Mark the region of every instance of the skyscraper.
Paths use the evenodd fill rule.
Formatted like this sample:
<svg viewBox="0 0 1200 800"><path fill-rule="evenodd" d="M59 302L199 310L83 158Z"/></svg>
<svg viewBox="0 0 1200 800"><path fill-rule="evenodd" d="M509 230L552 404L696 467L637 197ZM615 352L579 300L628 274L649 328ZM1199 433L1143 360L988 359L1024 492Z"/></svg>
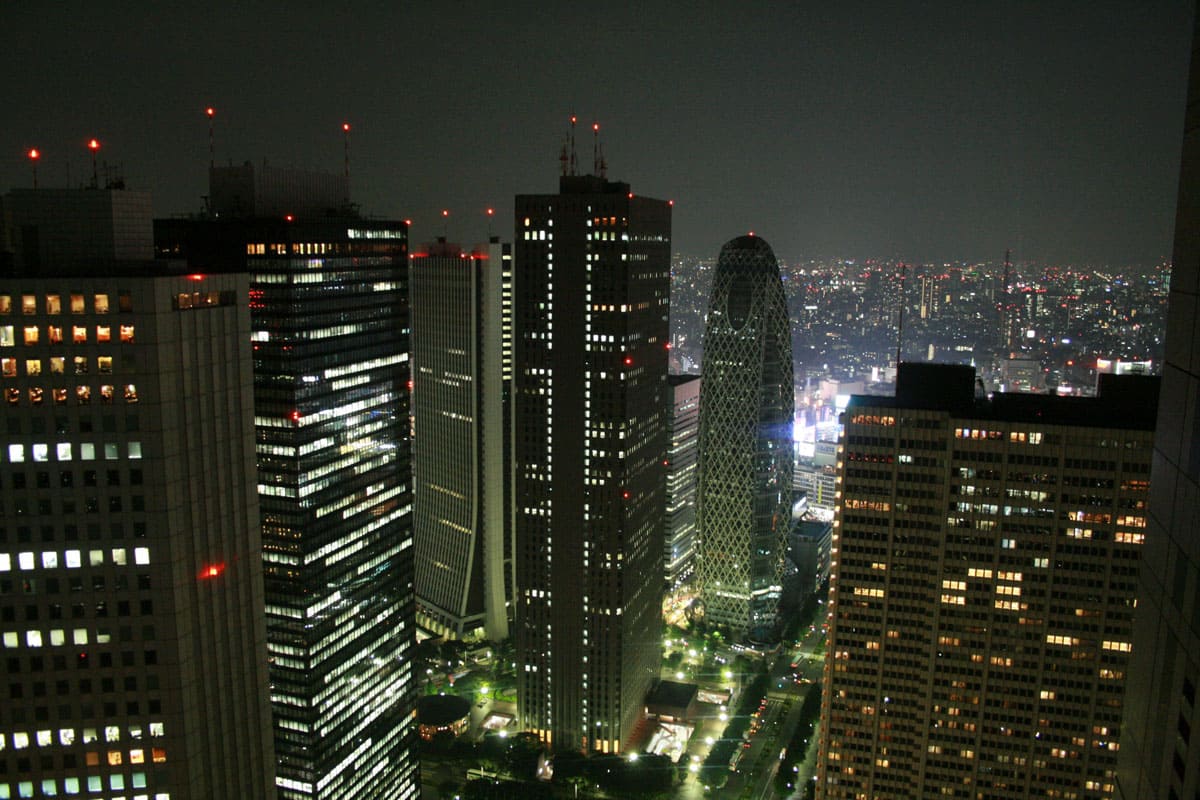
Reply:
<svg viewBox="0 0 1200 800"><path fill-rule="evenodd" d="M1149 523L1141 572L1133 658L1128 683L1119 780L1121 795L1125 800L1150 797L1190 800L1200 796L1200 535L1196 533L1200 512L1200 432L1196 399L1200 397L1200 369L1194 353L1200 352L1200 335L1196 330L1197 298L1200 293L1200 116L1200 13L1196 14L1178 196L1162 388L1152 472Z"/></svg>
<svg viewBox="0 0 1200 800"><path fill-rule="evenodd" d="M476 634L495 641L508 637L509 570L511 566L509 482L512 279L511 246L494 238L487 248L468 253L441 240L413 254L411 270L414 380L414 505L415 575L419 622L429 630L455 638Z"/></svg>
<svg viewBox="0 0 1200 800"><path fill-rule="evenodd" d="M562 176L559 194L516 197L514 411L515 505L517 549L516 644L520 725L536 732L557 750L621 751L641 717L644 700L659 672L661 645L662 527L669 402L667 381L670 223L669 203L634 195L628 185L593 176Z"/></svg>
<svg viewBox="0 0 1200 800"><path fill-rule="evenodd" d="M149 196L143 193L93 189L14 193L3 200L7 217L15 221L10 274L0 278L0 384L6 437L0 461L0 628L7 675L0 710L0 797L115 796L141 798L275 797L274 766L267 678L261 545L254 471L248 288L244 275L167 275L152 260Z"/></svg>
<svg viewBox="0 0 1200 800"><path fill-rule="evenodd" d="M723 245L713 280L704 340L699 449L698 523L700 555L697 570L706 619L756 640L766 641L775 636L784 562L785 539L791 522L794 392L790 329L786 302L777 262L769 245L760 237L740 236Z"/></svg>
<svg viewBox="0 0 1200 800"><path fill-rule="evenodd" d="M669 381L673 395L666 497L666 516L664 522L664 550L665 580L668 588L674 588L692 577L696 544L696 501L700 375L670 375Z"/></svg>
<svg viewBox="0 0 1200 800"><path fill-rule="evenodd" d="M1144 537L1157 378L1104 376L1098 397L1086 399L1024 394L976 396L972 367L902 363L895 397L853 396L847 410L831 558L830 615L818 764L818 798L899 797L1027 798L1056 796L1095 800L1114 797L1124 687L1129 668L1138 567Z"/></svg>
<svg viewBox="0 0 1200 800"><path fill-rule="evenodd" d="M249 272L258 484L262 520L268 644L280 798L287 800L342 798L398 800L417 796L415 737L415 685L411 661L415 624L411 516L412 493L408 419L409 339L406 225L402 222L362 218L349 209L324 209L323 194L314 199L297 192L284 216L241 217L234 209L213 206L214 219L157 221L155 234L160 253L182 256L198 269Z"/></svg>

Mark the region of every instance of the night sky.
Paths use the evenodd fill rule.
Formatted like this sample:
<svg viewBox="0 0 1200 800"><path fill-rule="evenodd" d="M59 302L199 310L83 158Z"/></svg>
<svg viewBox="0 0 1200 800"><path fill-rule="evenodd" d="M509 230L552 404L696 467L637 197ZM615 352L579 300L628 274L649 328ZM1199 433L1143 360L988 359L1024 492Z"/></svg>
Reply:
<svg viewBox="0 0 1200 800"><path fill-rule="evenodd" d="M150 188L159 216L196 211L207 189L208 137L204 106L217 108L216 159L341 171L343 119L352 123L352 193L366 213L412 219L414 242L442 234L441 208L450 208L449 237L476 242L489 232L483 209L498 209L492 231L510 237L513 194L556 192L561 144L571 112L582 120L577 145L581 166L592 165L591 121L599 120L610 177L631 183L634 192L675 200L674 250L714 257L722 242L749 229L766 237L784 260L826 257L1000 261L1006 246L1022 261L1101 265L1154 264L1170 255L1192 16L1189 0L1075 0L902 2L624 3L293 2L289 3L0 2L1 188L32 184L26 150L41 149L40 185L59 186L91 177L85 142L94 135L132 188Z"/></svg>

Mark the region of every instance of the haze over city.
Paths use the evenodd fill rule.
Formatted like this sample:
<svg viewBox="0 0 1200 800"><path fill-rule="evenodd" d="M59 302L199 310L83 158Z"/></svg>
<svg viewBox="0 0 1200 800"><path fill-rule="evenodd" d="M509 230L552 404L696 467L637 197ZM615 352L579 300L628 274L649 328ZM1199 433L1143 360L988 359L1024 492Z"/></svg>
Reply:
<svg viewBox="0 0 1200 800"><path fill-rule="evenodd" d="M414 241L443 233L441 209L452 211L445 232L467 242L487 235L484 208L497 208L494 231L511 230L511 195L552 186L569 114L580 116L580 164L591 165L593 120L599 121L607 163L636 192L675 200L673 247L686 255L713 257L726 237L755 229L785 261L813 257L893 258L911 261L998 260L1007 247L1023 262L1122 265L1159 263L1169 256L1191 9L1186 0L964 3L937 2L738 5L718 2L548 6L536 3L350 4L274 4L5 3L0 16L6 123L0 131L0 186L29 186L28 148L42 150L41 184L56 186L87 181L89 137L101 140L100 160L118 169L132 188L151 190L159 216L200 210L208 158L206 107L216 108L216 160L341 171L343 121L351 122L351 168L355 199L367 213L413 220Z"/></svg>

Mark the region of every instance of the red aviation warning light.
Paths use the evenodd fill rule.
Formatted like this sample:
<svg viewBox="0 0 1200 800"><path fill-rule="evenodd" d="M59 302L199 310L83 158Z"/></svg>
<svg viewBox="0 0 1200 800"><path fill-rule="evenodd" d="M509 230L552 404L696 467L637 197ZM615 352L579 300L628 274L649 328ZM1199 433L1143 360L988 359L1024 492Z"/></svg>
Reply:
<svg viewBox="0 0 1200 800"><path fill-rule="evenodd" d="M37 163L41 156L40 151L36 148L32 148L27 152L27 156L29 159L31 164L33 176L33 187L36 191L38 187L37 170Z"/></svg>
<svg viewBox="0 0 1200 800"><path fill-rule="evenodd" d="M290 418L293 423L299 423L301 419L301 413L297 410L293 410L290 415Z"/></svg>
<svg viewBox="0 0 1200 800"><path fill-rule="evenodd" d="M342 125L342 130L347 133L350 132L351 128L350 124L348 122L344 122Z"/></svg>
<svg viewBox="0 0 1200 800"><path fill-rule="evenodd" d="M448 209L443 209L441 213L441 214L443 218L447 218L449 216L449 212Z"/></svg>
<svg viewBox="0 0 1200 800"><path fill-rule="evenodd" d="M89 140L87 145L90 150L96 151L100 148L100 144L98 140L94 138Z"/></svg>
<svg viewBox="0 0 1200 800"><path fill-rule="evenodd" d="M210 118L215 117L215 109L210 106L205 109L206 116Z"/></svg>
<svg viewBox="0 0 1200 800"><path fill-rule="evenodd" d="M225 570L225 564L221 562L204 566L199 575L200 579L206 580L210 579L214 579L221 576Z"/></svg>
<svg viewBox="0 0 1200 800"><path fill-rule="evenodd" d="M486 209L486 214L489 216L493 216L495 212L493 208L490 207Z"/></svg>

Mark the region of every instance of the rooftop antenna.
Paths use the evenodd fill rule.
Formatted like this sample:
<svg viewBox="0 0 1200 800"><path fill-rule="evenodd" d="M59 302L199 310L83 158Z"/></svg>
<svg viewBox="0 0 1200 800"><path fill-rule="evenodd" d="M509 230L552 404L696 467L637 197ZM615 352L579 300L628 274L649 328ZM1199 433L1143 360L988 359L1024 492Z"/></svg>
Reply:
<svg viewBox="0 0 1200 800"><path fill-rule="evenodd" d="M33 188L35 191L38 187L37 164L41 156L39 149L31 148L27 154L32 166Z"/></svg>
<svg viewBox="0 0 1200 800"><path fill-rule="evenodd" d="M607 175L607 164L604 155L603 146L603 142L599 141L599 176L606 179Z"/></svg>
<svg viewBox="0 0 1200 800"><path fill-rule="evenodd" d="M351 125L347 122L343 122L342 129L344 136L344 177L349 179L350 175L350 137Z"/></svg>
<svg viewBox="0 0 1200 800"><path fill-rule="evenodd" d="M600 127L598 122L594 122L592 127L593 133L593 160L592 175L598 175L600 171L599 162L599 129Z"/></svg>
<svg viewBox="0 0 1200 800"><path fill-rule="evenodd" d="M98 177L96 157L97 151L101 148L98 139L92 138L88 141L87 146L91 153L92 171L92 178L90 188L94 189L98 188Z"/></svg>
<svg viewBox="0 0 1200 800"><path fill-rule="evenodd" d="M575 128L577 121L576 115L572 114L570 118L570 176L576 176L578 167L575 139Z"/></svg>
<svg viewBox="0 0 1200 800"><path fill-rule="evenodd" d="M443 240L447 239L448 218L450 214L449 209L443 209L441 213L443 220Z"/></svg>
<svg viewBox="0 0 1200 800"><path fill-rule="evenodd" d="M488 219L488 234L489 240L492 236L492 223L494 219L495 210L491 207L488 207L485 212Z"/></svg>
<svg viewBox="0 0 1200 800"><path fill-rule="evenodd" d="M344 137L344 159L345 197L345 205L350 206L350 190L349 186L350 170L350 136L351 126L348 121L344 121L341 125Z"/></svg>
<svg viewBox="0 0 1200 800"><path fill-rule="evenodd" d="M905 294L906 264L901 261L900 266L901 270L900 277L899 306L897 337L896 363L897 373L901 360L904 316Z"/></svg>
<svg viewBox="0 0 1200 800"><path fill-rule="evenodd" d="M568 150L569 134L564 137L561 147L559 158L561 175L565 177L568 173L568 161L569 163Z"/></svg>
<svg viewBox="0 0 1200 800"><path fill-rule="evenodd" d="M1011 296L1011 249L1006 247L1003 276L1001 326L1002 344L1005 349L1012 351L1012 324L1011 315L1012 311Z"/></svg>
<svg viewBox="0 0 1200 800"><path fill-rule="evenodd" d="M215 167L214 127L215 109L209 105L205 110L208 121L209 144L210 164L210 170Z"/></svg>

